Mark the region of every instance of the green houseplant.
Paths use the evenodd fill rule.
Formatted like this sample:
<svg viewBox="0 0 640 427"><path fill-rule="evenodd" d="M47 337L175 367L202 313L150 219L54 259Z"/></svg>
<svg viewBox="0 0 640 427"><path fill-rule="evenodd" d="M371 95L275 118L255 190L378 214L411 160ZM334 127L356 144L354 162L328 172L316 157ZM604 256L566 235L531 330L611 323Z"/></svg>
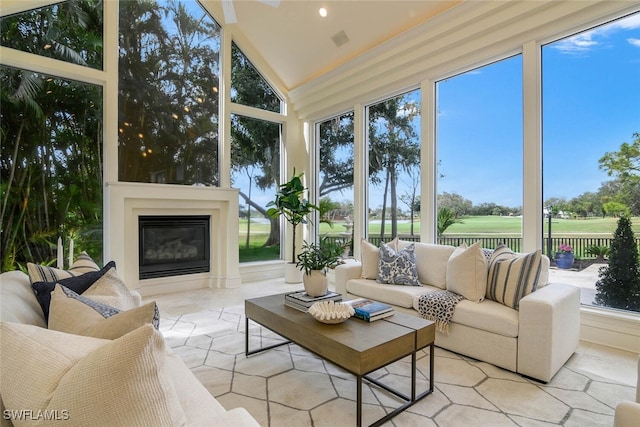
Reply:
<svg viewBox="0 0 640 427"><path fill-rule="evenodd" d="M291 264L296 263L296 231L298 224L306 224L308 215L319 208L307 200L304 196L306 189L302 183L303 172L297 175L294 167L292 178L287 182L280 185L274 200L267 204L267 215L271 218L276 218L282 215L292 226L292 251Z"/></svg>
<svg viewBox="0 0 640 427"><path fill-rule="evenodd" d="M307 293L311 296L320 296L327 293L328 285L326 275L327 269L333 268L339 264L341 255L344 251L344 245L337 242L326 237L322 237L319 244L304 242L301 253L297 257L296 266L304 272L303 281Z"/></svg>

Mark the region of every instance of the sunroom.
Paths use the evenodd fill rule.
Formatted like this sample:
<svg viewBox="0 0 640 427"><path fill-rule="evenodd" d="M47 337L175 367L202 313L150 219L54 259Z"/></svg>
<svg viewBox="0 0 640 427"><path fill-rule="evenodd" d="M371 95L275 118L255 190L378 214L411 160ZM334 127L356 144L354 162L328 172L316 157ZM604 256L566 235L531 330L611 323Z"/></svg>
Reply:
<svg viewBox="0 0 640 427"><path fill-rule="evenodd" d="M485 227L502 230L497 239L509 239L522 252L542 249L549 255L572 238L563 224L565 211L586 221L603 213L602 206L578 212L570 198L586 203L589 195L608 196L615 188L597 161L636 137L640 127L638 64L640 4L629 1L582 1L490 2L478 1L406 2L186 1L141 3L137 2L72 2L3 0L1 63L3 71L3 104L3 243L3 272L26 260L17 231L7 232L23 213L40 226L21 222L19 230L43 233L31 250L41 263L55 258L57 237L67 252L73 238L76 251L89 250L94 257L115 261L127 284L145 296L203 288L233 288L259 280L282 277L292 249L292 228L263 214L278 185L297 173L303 173L311 201L329 207L299 230L296 246L326 233L355 242L406 236L426 243L485 236L455 220L447 232L439 229L438 215L442 207L463 209L467 216L483 217ZM141 278L141 217L210 217L208 271L177 276ZM588 302L582 308L582 339L640 353L640 320L636 312L603 308ZM45 127L31 129L30 138L45 131L50 144L37 144L24 154L15 142L20 123L34 100L44 106ZM43 204L32 211L20 204L29 198L12 188L43 188L42 203L58 204L60 211L42 216ZM84 30L58 34L55 18L78 24L89 8L95 9ZM19 161L42 169L39 187L27 170L11 166ZM18 24L30 16L51 17L28 29ZM80 92L85 115L79 121L72 94ZM359 244L353 244L348 255L359 258ZM23 95L30 81L35 96ZM87 176L80 187L72 176ZM72 133L74 142L60 145ZM324 5L327 17L317 12Z"/></svg>

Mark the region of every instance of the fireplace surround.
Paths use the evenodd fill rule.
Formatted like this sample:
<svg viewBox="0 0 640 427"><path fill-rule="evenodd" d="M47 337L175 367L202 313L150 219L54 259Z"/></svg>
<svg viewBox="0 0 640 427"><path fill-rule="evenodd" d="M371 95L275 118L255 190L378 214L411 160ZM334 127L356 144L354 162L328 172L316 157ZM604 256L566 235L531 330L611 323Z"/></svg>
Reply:
<svg viewBox="0 0 640 427"><path fill-rule="evenodd" d="M119 274L130 288L138 290L142 296L204 288L229 288L241 286L238 255L238 190L230 188L183 186L163 184L110 182L106 184L105 199L105 260L114 260ZM210 222L209 233L210 248L209 255L209 271L159 277L141 278L139 260L139 218L149 216L207 216Z"/></svg>

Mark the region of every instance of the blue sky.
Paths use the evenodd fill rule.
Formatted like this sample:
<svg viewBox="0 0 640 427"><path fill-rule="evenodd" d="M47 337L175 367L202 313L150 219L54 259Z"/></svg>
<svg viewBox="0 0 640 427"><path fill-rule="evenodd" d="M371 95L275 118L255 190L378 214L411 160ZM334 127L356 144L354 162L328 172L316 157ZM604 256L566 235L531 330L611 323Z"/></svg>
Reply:
<svg viewBox="0 0 640 427"><path fill-rule="evenodd" d="M623 142L631 142L633 132L640 132L640 14L543 47L543 134L544 198L555 197L571 198L588 191L597 191L602 182L610 179L598 166L598 160L606 151L617 151ZM488 202L514 207L522 205L522 112L521 57L515 56L439 83L438 122L438 158L442 162L440 170L445 176L439 180L439 191L456 192L476 204Z"/></svg>
<svg viewBox="0 0 640 427"><path fill-rule="evenodd" d="M640 12L632 16L550 44L543 47L543 130L544 198L559 197L570 199L583 193L597 191L601 183L610 179L604 171L599 170L598 160L608 151L617 151L623 142L632 142L633 132L640 132ZM445 175L438 180L438 192L458 193L475 204L492 202L509 207L522 206L522 56L517 55L438 83L438 113L437 126L439 174ZM382 189L369 188L370 207L376 208L382 205ZM398 195L410 191L411 179L401 176ZM331 196L336 201L353 201L352 191ZM258 196L254 188L255 200L271 200L272 196Z"/></svg>

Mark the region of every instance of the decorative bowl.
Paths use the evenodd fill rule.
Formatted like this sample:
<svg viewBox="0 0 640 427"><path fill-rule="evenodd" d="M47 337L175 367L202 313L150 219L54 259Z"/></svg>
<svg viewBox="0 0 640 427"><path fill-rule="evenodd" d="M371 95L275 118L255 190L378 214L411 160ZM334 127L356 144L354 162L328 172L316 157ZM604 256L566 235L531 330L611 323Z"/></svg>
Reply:
<svg viewBox="0 0 640 427"><path fill-rule="evenodd" d="M322 302L317 302L310 306L308 313L312 315L317 320L323 323L330 324L335 324L343 322L354 315L354 310L351 305L333 301L320 301Z"/></svg>

